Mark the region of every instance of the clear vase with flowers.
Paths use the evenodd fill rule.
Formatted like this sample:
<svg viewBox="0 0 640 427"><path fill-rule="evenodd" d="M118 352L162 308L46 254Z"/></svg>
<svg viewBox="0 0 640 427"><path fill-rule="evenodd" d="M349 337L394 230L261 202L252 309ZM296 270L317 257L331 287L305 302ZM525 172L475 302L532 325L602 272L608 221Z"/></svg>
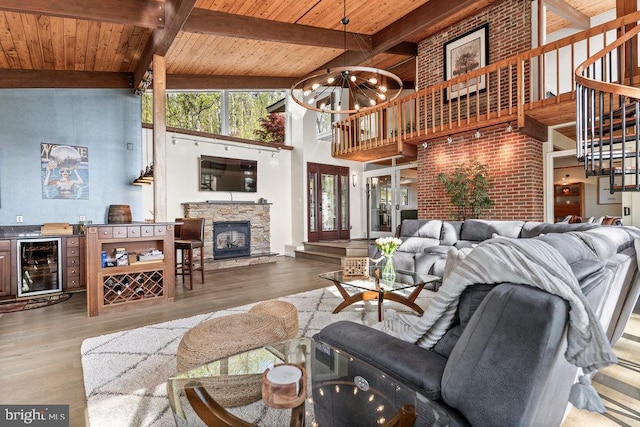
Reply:
<svg viewBox="0 0 640 427"><path fill-rule="evenodd" d="M382 237L375 240L376 247L380 250L385 260L385 263L383 268L381 277L384 283L395 283L395 271L392 259L393 254L402 243L401 239L394 237Z"/></svg>

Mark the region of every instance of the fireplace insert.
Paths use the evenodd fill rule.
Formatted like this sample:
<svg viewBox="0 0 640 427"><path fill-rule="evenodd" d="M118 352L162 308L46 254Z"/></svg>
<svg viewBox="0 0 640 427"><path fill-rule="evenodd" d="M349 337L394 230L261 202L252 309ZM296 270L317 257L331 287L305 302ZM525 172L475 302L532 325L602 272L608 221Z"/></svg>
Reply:
<svg viewBox="0 0 640 427"><path fill-rule="evenodd" d="M247 257L251 255L251 225L249 221L228 221L224 222L213 222L213 259L219 259L242 257Z"/></svg>

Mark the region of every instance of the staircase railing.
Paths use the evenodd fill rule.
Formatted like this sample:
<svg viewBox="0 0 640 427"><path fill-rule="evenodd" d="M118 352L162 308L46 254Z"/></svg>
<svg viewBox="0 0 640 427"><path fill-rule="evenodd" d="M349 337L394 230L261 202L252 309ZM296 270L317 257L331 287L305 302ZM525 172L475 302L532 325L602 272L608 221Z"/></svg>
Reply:
<svg viewBox="0 0 640 427"><path fill-rule="evenodd" d="M488 66L450 80L432 85L389 103L351 115L333 125L332 140L332 154L337 157L351 153L395 145L399 151L403 143L416 144L423 140L434 139L509 123L522 127L528 111L575 98L575 80L573 72L567 74L566 69L573 70L597 51L616 40L615 32L623 31L625 26L636 23L640 18L640 11L597 26L545 45L493 63Z"/></svg>
<svg viewBox="0 0 640 427"><path fill-rule="evenodd" d="M622 34L617 40L594 55L578 67L575 72L577 97L576 105L577 156L579 161L584 161L586 176L600 175L609 177L609 188L611 193L626 191L640 191L640 113L640 89L635 87L638 83L638 35L640 31L640 24L630 29L621 28Z"/></svg>

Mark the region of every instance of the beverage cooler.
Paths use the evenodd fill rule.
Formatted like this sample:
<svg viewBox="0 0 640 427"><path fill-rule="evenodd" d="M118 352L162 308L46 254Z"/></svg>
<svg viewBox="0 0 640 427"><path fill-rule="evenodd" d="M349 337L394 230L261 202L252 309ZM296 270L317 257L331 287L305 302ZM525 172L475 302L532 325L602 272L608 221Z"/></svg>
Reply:
<svg viewBox="0 0 640 427"><path fill-rule="evenodd" d="M27 297L62 292L61 244L61 238L41 238L39 239L25 239L17 241L18 281L18 297Z"/></svg>

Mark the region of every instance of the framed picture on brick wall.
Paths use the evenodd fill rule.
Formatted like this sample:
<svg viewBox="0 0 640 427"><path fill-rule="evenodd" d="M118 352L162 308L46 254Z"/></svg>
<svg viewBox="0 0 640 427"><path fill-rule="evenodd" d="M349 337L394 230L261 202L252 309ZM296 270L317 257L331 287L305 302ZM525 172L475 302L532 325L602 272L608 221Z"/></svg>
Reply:
<svg viewBox="0 0 640 427"><path fill-rule="evenodd" d="M486 24L447 42L443 44L444 62L444 80L447 81L484 67L488 65L488 55L489 49L488 40L489 26ZM447 89L446 99L450 100L464 97L470 94L476 93L486 89L486 76L482 75L456 84Z"/></svg>

